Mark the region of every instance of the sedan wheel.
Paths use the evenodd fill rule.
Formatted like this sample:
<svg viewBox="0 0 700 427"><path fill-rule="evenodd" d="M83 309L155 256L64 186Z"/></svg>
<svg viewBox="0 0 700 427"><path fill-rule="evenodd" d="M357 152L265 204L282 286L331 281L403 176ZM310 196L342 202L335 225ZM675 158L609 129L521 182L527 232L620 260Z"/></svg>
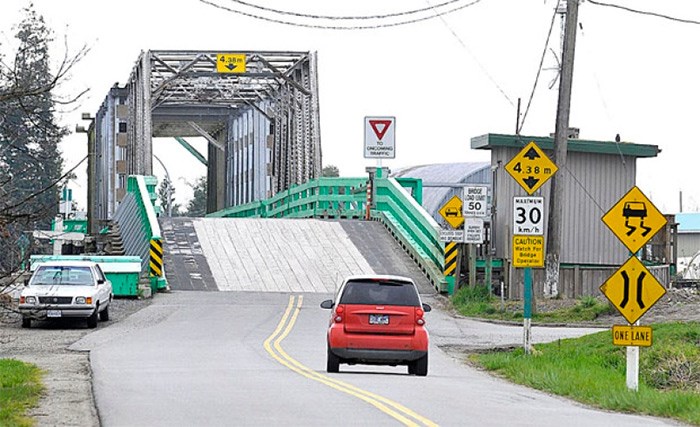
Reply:
<svg viewBox="0 0 700 427"><path fill-rule="evenodd" d="M30 328L31 326L31 319L28 317L23 317L22 320L22 328Z"/></svg>
<svg viewBox="0 0 700 427"><path fill-rule="evenodd" d="M92 329L97 327L98 313L96 308L94 312L87 318L87 327Z"/></svg>
<svg viewBox="0 0 700 427"><path fill-rule="evenodd" d="M99 316L101 321L108 321L109 319L109 306L107 306L100 312Z"/></svg>

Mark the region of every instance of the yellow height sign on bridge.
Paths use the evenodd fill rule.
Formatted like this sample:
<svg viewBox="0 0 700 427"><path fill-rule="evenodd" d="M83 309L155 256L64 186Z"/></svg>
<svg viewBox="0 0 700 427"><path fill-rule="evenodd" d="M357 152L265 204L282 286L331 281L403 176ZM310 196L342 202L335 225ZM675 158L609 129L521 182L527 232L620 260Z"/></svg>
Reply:
<svg viewBox="0 0 700 427"><path fill-rule="evenodd" d="M246 55L237 53L226 53L224 54L217 54L217 59L216 68L218 73L246 73Z"/></svg>

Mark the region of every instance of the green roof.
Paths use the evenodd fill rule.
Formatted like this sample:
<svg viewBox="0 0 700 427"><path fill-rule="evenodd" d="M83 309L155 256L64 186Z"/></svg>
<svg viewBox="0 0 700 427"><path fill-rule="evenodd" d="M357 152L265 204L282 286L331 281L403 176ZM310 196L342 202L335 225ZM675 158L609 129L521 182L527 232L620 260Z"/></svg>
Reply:
<svg viewBox="0 0 700 427"><path fill-rule="evenodd" d="M631 156L638 157L656 157L661 151L656 145L634 144L636 143L622 142L618 143L614 141L598 141L575 139L568 139L567 151L572 152L577 152ZM499 147L506 147L521 148L533 140L537 146L544 150L554 150L554 138L548 137L540 137L497 134L487 134L471 138L471 148L476 149L491 149Z"/></svg>

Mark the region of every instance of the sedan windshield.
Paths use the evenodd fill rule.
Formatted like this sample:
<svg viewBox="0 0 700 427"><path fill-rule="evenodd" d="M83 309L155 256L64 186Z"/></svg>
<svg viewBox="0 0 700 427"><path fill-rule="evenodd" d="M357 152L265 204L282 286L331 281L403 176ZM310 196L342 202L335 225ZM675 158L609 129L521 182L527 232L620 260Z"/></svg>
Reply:
<svg viewBox="0 0 700 427"><path fill-rule="evenodd" d="M93 277L91 269L87 267L59 266L42 266L37 269L31 282L31 285L79 285L77 286L94 285Z"/></svg>

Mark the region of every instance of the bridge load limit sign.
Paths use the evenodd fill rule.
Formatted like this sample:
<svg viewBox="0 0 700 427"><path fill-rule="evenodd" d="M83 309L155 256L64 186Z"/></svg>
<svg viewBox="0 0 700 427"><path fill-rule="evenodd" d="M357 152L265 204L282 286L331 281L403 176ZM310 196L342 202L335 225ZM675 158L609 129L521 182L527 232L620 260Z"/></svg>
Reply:
<svg viewBox="0 0 700 427"><path fill-rule="evenodd" d="M396 121L395 117L365 117L364 158L375 158L379 159L386 158L391 159L395 158L395 133Z"/></svg>

